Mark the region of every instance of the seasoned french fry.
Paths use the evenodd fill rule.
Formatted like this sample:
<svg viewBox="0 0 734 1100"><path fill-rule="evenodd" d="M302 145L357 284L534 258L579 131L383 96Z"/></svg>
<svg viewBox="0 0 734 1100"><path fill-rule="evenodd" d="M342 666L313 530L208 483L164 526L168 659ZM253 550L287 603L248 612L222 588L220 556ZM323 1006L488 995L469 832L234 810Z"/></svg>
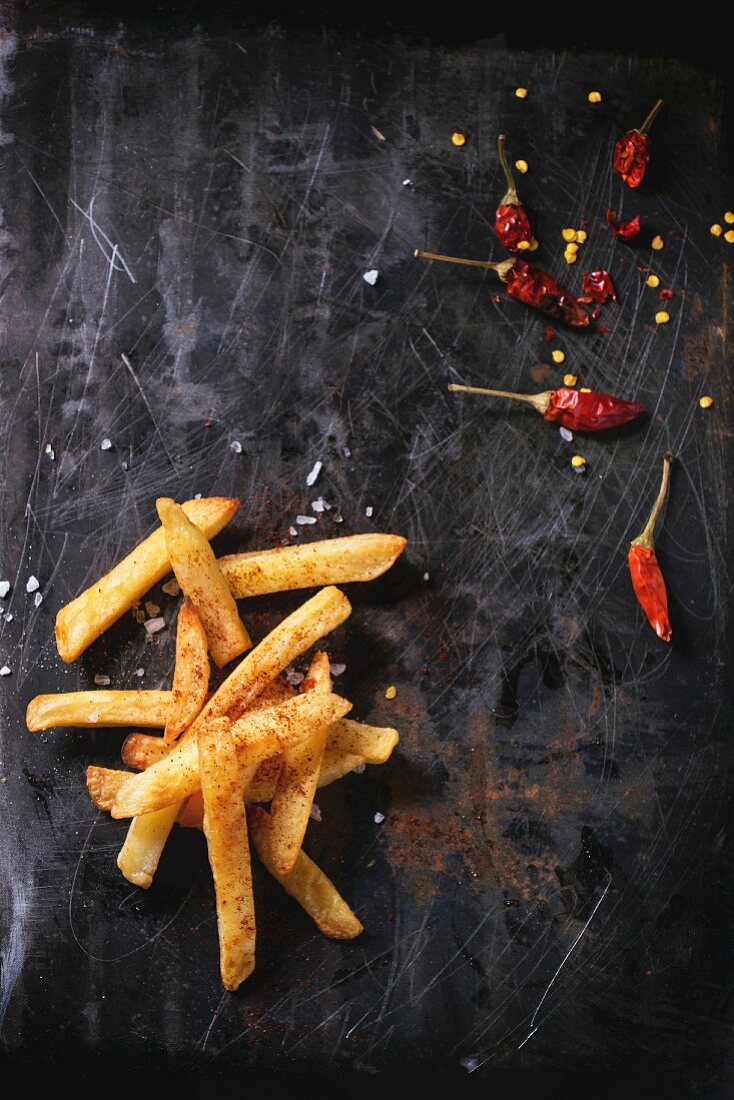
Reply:
<svg viewBox="0 0 734 1100"><path fill-rule="evenodd" d="M92 765L87 768L86 777L87 789L96 808L110 812L119 791L130 776L130 773L118 770L109 769Z"/></svg>
<svg viewBox="0 0 734 1100"><path fill-rule="evenodd" d="M240 760L230 730L228 719L215 719L198 731L198 760L204 812L203 823L215 889L220 955L220 970L224 988L235 991L254 969L256 931L251 869Z"/></svg>
<svg viewBox="0 0 734 1100"><path fill-rule="evenodd" d="M248 811L250 834L259 857L268 871L298 902L311 917L325 936L337 939L352 939L362 933L364 927L328 878L301 849L298 854L293 870L287 875L280 874L275 867L270 856L271 840L271 819L265 810L252 806Z"/></svg>
<svg viewBox="0 0 734 1100"><path fill-rule="evenodd" d="M286 875L292 871L305 834L320 772L322 759L329 728L324 726L311 737L288 749L283 754L282 768L273 794L270 815L270 852L272 864L279 874ZM331 691L331 679L328 655L322 651L314 655L304 684L310 692L327 693Z"/></svg>
<svg viewBox="0 0 734 1100"><path fill-rule="evenodd" d="M185 594L191 599L204 629L212 657L218 667L222 667L251 647L250 637L239 616L234 599L222 574L207 538L187 517L183 509L170 498L159 498L156 503L159 516L164 527L170 559L175 575Z"/></svg>
<svg viewBox="0 0 734 1100"><path fill-rule="evenodd" d="M335 695L308 693L266 710L249 714L231 724L231 731L242 766L256 766L264 759L311 735L323 726L335 722L351 709L351 704ZM167 756L141 773L130 774L118 793L112 808L112 817L123 818L151 812L182 801L199 787L197 743L190 735L180 740ZM200 717L189 730L199 730L205 724Z"/></svg>
<svg viewBox="0 0 734 1100"><path fill-rule="evenodd" d="M154 585L171 570L164 530L159 527L109 572L58 612L55 629L58 652L64 662L72 662ZM207 498L185 502L182 507L188 518L201 529L207 539L212 539L233 517L240 505L239 500L232 498Z"/></svg>
<svg viewBox="0 0 734 1100"><path fill-rule="evenodd" d="M150 887L168 836L176 820L178 807L174 805L150 814L145 814L134 818L130 824L125 842L118 855L117 864L124 877L133 884L146 889Z"/></svg>
<svg viewBox="0 0 734 1100"><path fill-rule="evenodd" d="M178 615L175 666L172 692L173 702L165 730L165 741L172 742L188 727L201 710L205 702L208 689L210 670L207 655L207 641L206 634L192 602L187 595L183 602Z"/></svg>
<svg viewBox="0 0 734 1100"><path fill-rule="evenodd" d="M384 534L362 534L315 542L310 544L228 555L218 559L219 567L227 580L234 597L239 598L301 588L373 580L389 569L405 547L407 540L399 536Z"/></svg>
<svg viewBox="0 0 734 1100"><path fill-rule="evenodd" d="M363 756L368 764L381 764L388 760L399 740L398 731L394 729L369 726L352 720L342 719L333 726L329 732L328 744L330 748L346 753L352 753Z"/></svg>
<svg viewBox="0 0 734 1100"><path fill-rule="evenodd" d="M26 711L26 722L29 730L38 731L56 727L113 727L137 725L148 728L165 727L171 708L173 696L171 691L121 690L100 690L92 691L40 695L31 700Z"/></svg>

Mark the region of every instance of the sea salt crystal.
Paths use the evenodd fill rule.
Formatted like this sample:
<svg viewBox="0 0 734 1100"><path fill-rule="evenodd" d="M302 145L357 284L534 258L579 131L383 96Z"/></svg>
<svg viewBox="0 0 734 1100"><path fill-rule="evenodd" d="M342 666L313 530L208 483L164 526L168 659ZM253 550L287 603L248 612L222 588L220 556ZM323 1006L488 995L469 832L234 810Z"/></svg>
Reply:
<svg viewBox="0 0 734 1100"><path fill-rule="evenodd" d="M143 624L148 635L152 635L164 629L165 625L165 620L163 617L151 618Z"/></svg>
<svg viewBox="0 0 734 1100"><path fill-rule="evenodd" d="M7 676L11 674L11 669L5 664L0 670L0 676Z"/></svg>
<svg viewBox="0 0 734 1100"><path fill-rule="evenodd" d="M407 186L412 186L412 180L409 178L407 178L402 181L402 186L406 187Z"/></svg>
<svg viewBox="0 0 734 1100"><path fill-rule="evenodd" d="M100 445L100 449L104 451L109 451L112 447L112 441L106 437L102 439Z"/></svg>
<svg viewBox="0 0 734 1100"><path fill-rule="evenodd" d="M242 454L242 447L241 443L237 440L233 440L230 444L230 450L236 454Z"/></svg>
<svg viewBox="0 0 734 1100"><path fill-rule="evenodd" d="M373 506L367 506L365 509L365 515L367 518L371 518L373 514Z"/></svg>
<svg viewBox="0 0 734 1100"><path fill-rule="evenodd" d="M299 533L296 527L290 525L289 530L289 534L293 537L297 536Z"/></svg>
<svg viewBox="0 0 734 1100"><path fill-rule="evenodd" d="M344 457L348 458L351 457L351 450L347 447L343 447L342 450Z"/></svg>
<svg viewBox="0 0 734 1100"><path fill-rule="evenodd" d="M333 518L334 522L340 524L343 522L343 518L341 514L336 512L333 516Z"/></svg>
<svg viewBox="0 0 734 1100"><path fill-rule="evenodd" d="M572 432L567 428L565 426L561 426L559 430L561 437L567 442L572 442L574 437Z"/></svg>
<svg viewBox="0 0 734 1100"><path fill-rule="evenodd" d="M175 577L162 584L162 591L166 594L173 597L179 595L181 590L179 583Z"/></svg>
<svg viewBox="0 0 734 1100"><path fill-rule="evenodd" d="M196 493L194 499L198 499L197 500L202 498L202 494L200 493Z"/></svg>
<svg viewBox="0 0 734 1100"><path fill-rule="evenodd" d="M141 678L144 676L145 672L144 668L141 667L136 669L135 674L137 677Z"/></svg>
<svg viewBox="0 0 734 1100"><path fill-rule="evenodd" d="M352 769L355 774L362 774L366 769L366 764L360 763Z"/></svg>
<svg viewBox="0 0 734 1100"><path fill-rule="evenodd" d="M304 674L291 667L291 668L286 669L284 675L289 684L296 686L300 685L304 679Z"/></svg>
<svg viewBox="0 0 734 1100"><path fill-rule="evenodd" d="M311 507L314 512L320 513L331 510L332 506L321 497L316 500L311 502Z"/></svg>
<svg viewBox="0 0 734 1100"><path fill-rule="evenodd" d="M316 518L312 516L298 515L296 517L296 524L301 525L312 525L317 522Z"/></svg>
<svg viewBox="0 0 734 1100"><path fill-rule="evenodd" d="M469 1057L460 1060L460 1064L468 1073L472 1073L479 1067L479 1060L474 1057Z"/></svg>
<svg viewBox="0 0 734 1100"><path fill-rule="evenodd" d="M337 677L341 675L345 672L346 668L346 664L340 663L332 663L330 666L330 671L332 676Z"/></svg>
<svg viewBox="0 0 734 1100"><path fill-rule="evenodd" d="M309 487L314 485L323 467L323 461L317 460L314 464L306 479L306 485Z"/></svg>
<svg viewBox="0 0 734 1100"><path fill-rule="evenodd" d="M313 803L309 812L309 816L313 821L321 822L322 818L321 811L317 804Z"/></svg>
<svg viewBox="0 0 734 1100"><path fill-rule="evenodd" d="M373 821L377 824L382 823L385 819L385 815L380 812L375 812Z"/></svg>
<svg viewBox="0 0 734 1100"><path fill-rule="evenodd" d="M8 623L12 622L14 617L13 614L8 612L3 615L4 621Z"/></svg>
<svg viewBox="0 0 734 1100"><path fill-rule="evenodd" d="M32 574L26 582L26 592L30 594L31 593L36 592L40 588L40 584L37 578Z"/></svg>
<svg viewBox="0 0 734 1100"><path fill-rule="evenodd" d="M379 277L379 272L375 269L371 269L363 274L363 279L368 285L373 286L375 285Z"/></svg>
<svg viewBox="0 0 734 1100"><path fill-rule="evenodd" d="M425 582L429 581L430 577L429 571L428 573L427 571L423 573L423 579Z"/></svg>
<svg viewBox="0 0 734 1100"><path fill-rule="evenodd" d="M47 443L45 447L45 453L49 458L52 462L55 458L55 452L50 443Z"/></svg>
<svg viewBox="0 0 734 1100"><path fill-rule="evenodd" d="M40 592L36 592L34 598L34 605L36 608L40 606L43 600L43 596Z"/></svg>
<svg viewBox="0 0 734 1100"><path fill-rule="evenodd" d="M107 675L97 673L94 677L94 681L95 685L100 686L109 686L111 682L111 678Z"/></svg>
<svg viewBox="0 0 734 1100"><path fill-rule="evenodd" d="M11 586L9 581L5 580L0 581L0 598L5 598L8 594Z"/></svg>

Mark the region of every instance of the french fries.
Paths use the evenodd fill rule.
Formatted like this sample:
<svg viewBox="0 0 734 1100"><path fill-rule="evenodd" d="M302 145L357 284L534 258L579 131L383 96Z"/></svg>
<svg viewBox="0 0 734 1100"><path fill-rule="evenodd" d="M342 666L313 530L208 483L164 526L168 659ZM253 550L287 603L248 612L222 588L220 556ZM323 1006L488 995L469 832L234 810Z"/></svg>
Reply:
<svg viewBox="0 0 734 1100"><path fill-rule="evenodd" d="M363 926L347 904L341 897L331 881L302 850L298 852L294 867L288 875L281 874L275 866L271 857L272 833L272 820L265 811L256 806L247 810L251 836L259 857L268 871L298 902L313 919L323 934L333 939L352 939L363 932Z"/></svg>
<svg viewBox="0 0 734 1100"><path fill-rule="evenodd" d="M252 881L241 769L229 722L225 719L215 719L199 730L198 743L200 782L204 810L203 823L215 888L220 955L220 970L224 989L235 990L254 969L256 932Z"/></svg>
<svg viewBox="0 0 734 1100"><path fill-rule="evenodd" d="M29 704L26 713L26 723L29 730L34 732L56 727L77 727L92 728L103 727L140 726L147 728L165 727L172 706L173 696L171 691L121 690L99 690L36 696Z"/></svg>
<svg viewBox="0 0 734 1100"><path fill-rule="evenodd" d="M142 815L134 818L129 827L125 842L118 855L117 865L125 878L133 884L145 889L150 887L166 842L177 817L178 805L166 807L156 812Z"/></svg>
<svg viewBox="0 0 734 1100"><path fill-rule="evenodd" d="M181 606L178 618L176 642L176 657L172 693L174 697L165 729L165 740L171 744L188 727L201 710L205 702L208 689L210 670L207 655L207 641L206 634L192 602L187 595Z"/></svg>
<svg viewBox="0 0 734 1100"><path fill-rule="evenodd" d="M398 731L392 728L370 726L347 719L342 719L333 726L329 733L329 747L340 752L362 755L368 764L382 764L388 760L399 740Z"/></svg>
<svg viewBox="0 0 734 1100"><path fill-rule="evenodd" d="M325 726L308 738L284 752L282 767L271 802L270 825L270 853L272 865L280 875L288 875L293 869L305 834L321 768L321 764L329 728ZM327 693L332 689L328 655L320 651L313 658L304 684L310 692Z"/></svg>
<svg viewBox="0 0 734 1100"><path fill-rule="evenodd" d="M256 766L263 760L306 738L325 725L330 725L349 711L351 704L337 695L308 693L271 708L246 715L230 725L230 731L242 766ZM126 818L148 813L182 801L196 790L199 785L197 743L193 737L188 736L181 739L168 755L141 773L130 774L117 795L111 810L113 818ZM200 717L193 727L197 732L207 724Z"/></svg>
<svg viewBox="0 0 734 1100"><path fill-rule="evenodd" d="M362 534L298 545L230 555L218 559L218 564L235 599L294 589L344 583L371 581L389 569L405 548L407 540L399 536L386 534Z"/></svg>
<svg viewBox="0 0 734 1100"><path fill-rule="evenodd" d="M72 662L154 585L160 581L171 569L165 534L162 528L158 528L109 572L58 612L55 629L58 652L64 662ZM207 539L211 539L228 524L240 506L239 500L232 498L207 498L187 501L182 507L188 518L201 529Z"/></svg>
<svg viewBox="0 0 734 1100"><path fill-rule="evenodd" d="M210 653L218 667L222 667L251 647L250 637L239 616L235 602L228 585L219 568L208 540L195 524L190 521L181 507L169 498L159 498L155 504L165 531L167 545L172 568L183 591L191 599L206 634Z"/></svg>

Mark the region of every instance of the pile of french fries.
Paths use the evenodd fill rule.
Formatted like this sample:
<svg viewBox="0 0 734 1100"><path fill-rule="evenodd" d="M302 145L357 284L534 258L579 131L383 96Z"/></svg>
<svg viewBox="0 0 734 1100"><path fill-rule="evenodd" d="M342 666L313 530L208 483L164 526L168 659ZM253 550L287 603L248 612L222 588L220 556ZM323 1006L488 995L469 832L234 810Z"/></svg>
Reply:
<svg viewBox="0 0 734 1100"><path fill-rule="evenodd" d="M317 788L331 783L361 765L386 762L399 739L395 729L372 727L347 719L352 704L333 692L328 655L316 651L298 695L282 676L284 670L349 616L351 604L335 584L372 580L388 570L407 544L403 537L381 534L359 535L216 558L209 541L233 518L241 502L228 498L195 499L180 505L165 497L156 501L161 526L102 578L57 613L56 638L60 657L70 663L172 570L183 593L177 624L175 668L171 691L103 690L37 696L27 707L27 725L32 732L57 727L139 727L163 730L162 736L133 731L123 744L122 760L133 772L89 766L86 784L96 807L131 821L117 863L125 878L139 887L150 888L166 841L174 825L204 830L215 889L222 982L232 991L254 970L256 935L249 839L265 867L302 906L326 936L347 939L360 935L363 926L328 878L301 849ZM308 587L321 588L254 647L235 602L245 597ZM211 695L209 655L219 669L242 658Z"/></svg>

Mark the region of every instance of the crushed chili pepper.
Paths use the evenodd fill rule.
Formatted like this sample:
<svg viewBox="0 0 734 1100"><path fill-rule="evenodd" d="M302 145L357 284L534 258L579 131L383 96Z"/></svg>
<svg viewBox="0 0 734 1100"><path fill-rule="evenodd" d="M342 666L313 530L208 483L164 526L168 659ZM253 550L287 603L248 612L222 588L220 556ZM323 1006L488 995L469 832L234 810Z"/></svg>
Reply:
<svg viewBox="0 0 734 1100"><path fill-rule="evenodd" d="M571 294L545 271L520 259L503 261L499 263L466 259L427 252L422 250L414 250L414 256L418 258L458 264L493 270L505 284L508 294L527 305L540 310L574 327L587 327L591 321L589 315Z"/></svg>
<svg viewBox="0 0 734 1100"><path fill-rule="evenodd" d="M658 100L640 127L629 131L616 143L613 155L613 169L630 188L635 189L639 187L644 178L650 158L650 143L647 131L663 104L663 100Z"/></svg>
<svg viewBox="0 0 734 1100"><path fill-rule="evenodd" d="M545 330L544 338L545 342L550 342L555 338L556 334L553 329L548 325Z"/></svg>
<svg viewBox="0 0 734 1100"><path fill-rule="evenodd" d="M672 300L674 297L674 292L669 289L664 289L660 291L659 296L661 300Z"/></svg>
<svg viewBox="0 0 734 1100"><path fill-rule="evenodd" d="M530 395L477 387L449 384L449 390L509 398L529 403L549 422L558 423L571 430L591 432L605 430L624 424L638 417L644 410L642 405L626 401L604 393L562 387L555 390Z"/></svg>
<svg viewBox="0 0 734 1100"><path fill-rule="evenodd" d="M624 221L618 220L616 212L609 208L606 213L606 223L616 238L617 237L626 240L631 239L639 234L641 228L639 215L628 221Z"/></svg>
<svg viewBox="0 0 734 1100"><path fill-rule="evenodd" d="M602 269L582 274L582 284L583 296L580 300L584 302L593 302L604 305L610 297L613 302L617 301L616 291L610 275L608 271Z"/></svg>
<svg viewBox="0 0 734 1100"><path fill-rule="evenodd" d="M661 639L669 642L673 634L668 613L666 585L655 553L653 536L654 528L666 498L673 455L669 451L663 458L663 474L658 495L647 523L641 534L631 542L628 558L631 579L635 594L651 625Z"/></svg>
<svg viewBox="0 0 734 1100"><path fill-rule="evenodd" d="M500 134L497 142L498 154L507 184L507 190L495 212L495 234L502 245L510 252L517 252L521 245L525 248L529 248L533 238L530 222L526 211L520 202L514 180L504 149L505 135Z"/></svg>

